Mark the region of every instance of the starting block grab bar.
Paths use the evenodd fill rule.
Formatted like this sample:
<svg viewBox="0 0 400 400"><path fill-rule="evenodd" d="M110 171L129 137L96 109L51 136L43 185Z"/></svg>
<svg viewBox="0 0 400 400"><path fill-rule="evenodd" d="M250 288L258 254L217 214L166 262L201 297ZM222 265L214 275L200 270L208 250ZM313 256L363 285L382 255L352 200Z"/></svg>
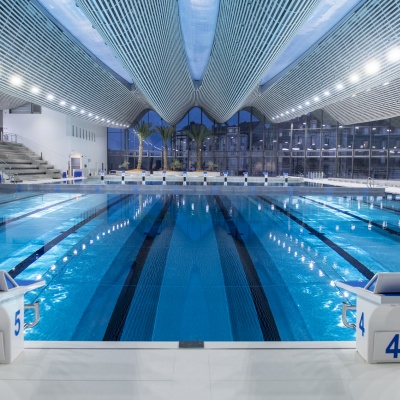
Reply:
<svg viewBox="0 0 400 400"><path fill-rule="evenodd" d="M389 362L400 362L400 273L377 273L370 281L360 282L335 282L336 286L349 292L354 293L357 297L356 306L343 302L342 305L342 321L345 326L356 330L356 349L365 360L370 363ZM347 318L347 312L356 310L356 324L350 323Z"/></svg>
<svg viewBox="0 0 400 400"><path fill-rule="evenodd" d="M349 323L347 319L347 311L356 311L356 306L347 304L348 303L344 302L342 304L342 321L343 323L347 328L356 329L356 324L353 323Z"/></svg>
<svg viewBox="0 0 400 400"><path fill-rule="evenodd" d="M40 319L40 312L39 303L37 300L35 303L31 304L24 304L24 310L33 310L34 312L34 321L30 323L24 323L24 327L25 329L35 327L38 323Z"/></svg>

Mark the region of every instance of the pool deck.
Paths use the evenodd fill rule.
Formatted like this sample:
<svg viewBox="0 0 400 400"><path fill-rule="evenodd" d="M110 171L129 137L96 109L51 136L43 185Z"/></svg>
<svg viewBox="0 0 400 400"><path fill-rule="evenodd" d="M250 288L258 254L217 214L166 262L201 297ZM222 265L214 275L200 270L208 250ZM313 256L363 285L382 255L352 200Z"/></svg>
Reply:
<svg viewBox="0 0 400 400"><path fill-rule="evenodd" d="M208 181L206 186L201 177L190 178L198 185L182 185L182 182L170 181L167 185L157 184L144 184L140 181L132 181L128 184L121 183L120 179L112 184L99 183L99 180L78 178L46 180L0 185L0 192L17 192L34 191L60 193L121 193L138 194L142 193L153 194L182 194L241 195L265 195L269 194L294 196L299 195L335 195L340 196L351 195L382 196L386 193L400 193L400 181L378 181L334 179L311 179L292 177L287 178L289 185L285 185L285 178L281 177L269 178L268 185L265 185L264 178L256 177L249 177L248 186L244 184L244 177L231 177L226 186L223 185L223 177L214 177L215 183ZM302 182L308 182L309 186L294 185ZM116 179L115 175L110 178ZM154 178L159 180L160 176Z"/></svg>
<svg viewBox="0 0 400 400"><path fill-rule="evenodd" d="M400 399L400 366L396 364L367 364L354 349L354 343L337 344L332 348L326 348L326 344L314 343L314 349L298 343L296 348L237 348L231 343L210 344L203 349L178 349L176 343L157 344L140 349L140 344L126 346L100 343L91 343L91 348L66 342L62 345L50 342L46 345L27 342L25 351L11 364L0 366L0 391L2 399L65 400L96 399L175 400L280 399L284 400L299 399L315 400L360 399Z"/></svg>
<svg viewBox="0 0 400 400"><path fill-rule="evenodd" d="M360 188L360 189L368 187L371 188L377 188L384 189L386 194L400 194L400 180L379 180L357 179L327 178L329 179L305 179L305 181L312 182L316 184L322 184L331 185L344 188Z"/></svg>
<svg viewBox="0 0 400 400"><path fill-rule="evenodd" d="M355 342L237 343L206 343L203 349L179 349L178 343L78 342L26 342L24 352L11 364L0 364L0 389L1 399L14 400L41 400L120 399L151 400L166 399L171 400L280 399L284 400L299 399L313 400L362 399L400 399L400 364L367 364L355 350ZM372 188L366 186L366 180L360 181L313 179L313 183L336 185L342 189L356 188L364 193L381 193L400 194L400 181L375 181ZM79 185L63 185L78 189ZM160 186L152 187L159 192ZM0 185L15 187L19 185Z"/></svg>

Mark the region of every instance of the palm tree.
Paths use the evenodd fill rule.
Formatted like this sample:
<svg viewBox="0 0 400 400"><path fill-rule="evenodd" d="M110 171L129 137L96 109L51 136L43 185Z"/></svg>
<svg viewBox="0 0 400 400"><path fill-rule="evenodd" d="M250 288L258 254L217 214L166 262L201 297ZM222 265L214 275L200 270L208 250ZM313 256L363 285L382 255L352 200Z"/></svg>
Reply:
<svg viewBox="0 0 400 400"><path fill-rule="evenodd" d="M152 123L147 123L142 121L135 127L135 131L138 137L139 141L139 154L138 158L137 169L141 169L143 154L143 141L147 138L152 134L156 132L155 130L150 127L152 127Z"/></svg>
<svg viewBox="0 0 400 400"><path fill-rule="evenodd" d="M200 171L202 163L201 162L201 150L203 141L212 134L206 127L205 125L201 124L191 124L189 130L185 131L188 137L195 141L196 145L196 171Z"/></svg>
<svg viewBox="0 0 400 400"><path fill-rule="evenodd" d="M163 152L164 164L163 169L166 170L168 169L168 161L167 157L168 149L168 141L172 136L175 130L175 126L156 126L156 129L160 134L162 138L163 142Z"/></svg>

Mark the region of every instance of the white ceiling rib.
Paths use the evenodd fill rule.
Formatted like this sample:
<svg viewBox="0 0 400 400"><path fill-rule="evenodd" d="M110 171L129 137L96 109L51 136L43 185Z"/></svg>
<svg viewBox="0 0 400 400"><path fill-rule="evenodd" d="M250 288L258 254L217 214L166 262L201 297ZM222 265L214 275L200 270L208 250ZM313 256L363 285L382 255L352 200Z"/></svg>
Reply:
<svg viewBox="0 0 400 400"><path fill-rule="evenodd" d="M369 92L381 87L385 82L390 81L400 76L400 63L389 62L387 55L392 47L399 44L400 30L398 22L400 18L400 6L398 2L374 0L367 0L359 10L325 40L296 66L253 101L252 105L258 109L274 122L287 120L318 108L324 108L347 99L346 104L355 106L349 108L349 113L361 104L355 96L366 96ZM382 117L381 111L374 112L375 105L380 111L382 107L373 100L373 104L363 103L366 108L363 114L359 109L358 115L369 115L368 120L378 119ZM366 64L375 59L380 65L380 71L374 74L368 74L365 70ZM355 83L350 83L350 77L356 73L360 79ZM358 118L347 116L341 122L352 120L360 123ZM395 107L396 111L392 109L388 114L400 113L400 107ZM336 87L338 83L343 83L343 89L339 90ZM389 93L389 88L381 89ZM313 99L319 97L318 101ZM307 100L310 104L306 105Z"/></svg>
<svg viewBox="0 0 400 400"><path fill-rule="evenodd" d="M107 120L124 124L128 123L148 105L141 97L138 91L131 92L108 72L103 69L57 27L27 0L3 0L0 4L0 91L58 111L83 117L81 110L85 111L86 117L94 122L101 123L100 118L104 118L103 124L107 125ZM17 75L22 78L23 82L20 86L11 85L9 80L12 75ZM40 88L40 93L36 94L31 92L32 87ZM48 94L54 95L54 100L47 100ZM66 102L65 107L59 104L62 100ZM72 105L76 106L76 110L70 110ZM92 117L88 117L88 113L92 113ZM96 114L100 119L95 119Z"/></svg>
<svg viewBox="0 0 400 400"><path fill-rule="evenodd" d="M0 110L6 109L10 109L18 107L27 103L26 100L20 99L0 92Z"/></svg>
<svg viewBox="0 0 400 400"><path fill-rule="evenodd" d="M77 2L96 28L119 56L123 64L132 76L135 83L146 97L151 105L160 115L163 119L170 123L176 123L187 110L195 104L194 88L187 60L179 27L178 2L169 0L143 0L111 2L107 0L78 0Z"/></svg>
<svg viewBox="0 0 400 400"><path fill-rule="evenodd" d="M220 11L211 58L199 91L199 103L219 122L223 122L229 119L234 113L245 105L245 101L251 93L258 85L269 66L285 47L307 17L318 4L319 0L296 0L250 1L220 0Z"/></svg>
<svg viewBox="0 0 400 400"><path fill-rule="evenodd" d="M363 93L354 97L347 98L334 104L326 106L324 109L344 125L354 124L362 122L366 122L396 117L400 114L400 78L392 81L387 85L381 85L374 88L368 92Z"/></svg>
<svg viewBox="0 0 400 400"><path fill-rule="evenodd" d="M395 62L388 60L387 53L396 46L400 47L400 2L393 0L365 0L358 10L337 28L333 30L290 69L286 70L260 95L258 85L262 78L322 0L284 0L256 1L220 0L214 40L208 65L201 81L193 81L181 34L178 0L76 0L97 31L113 50L135 82L136 89L132 92L92 58L34 5L38 0L1 0L0 8L0 106L16 98L111 126L132 123L147 109L155 109L167 123L177 123L191 107L200 106L218 122L227 122L238 109L251 106L274 122L285 121L322 108L343 124L363 122L400 115L400 58ZM380 72L366 73L365 64L373 60L380 64ZM11 75L18 75L24 80L20 87L10 84ZM356 73L361 77L358 83L349 83L349 76ZM30 92L34 85L42 91L36 94ZM343 89L336 90L337 83L343 83ZM54 100L47 99L47 94L53 94ZM66 102L65 106L60 105L61 99ZM105 121L95 119L96 114Z"/></svg>

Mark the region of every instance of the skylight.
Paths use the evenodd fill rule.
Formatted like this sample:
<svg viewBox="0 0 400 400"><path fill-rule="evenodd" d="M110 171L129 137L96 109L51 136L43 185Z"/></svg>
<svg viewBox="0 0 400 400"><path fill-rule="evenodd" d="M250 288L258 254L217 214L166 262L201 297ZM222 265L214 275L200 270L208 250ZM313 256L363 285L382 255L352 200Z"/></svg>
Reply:
<svg viewBox="0 0 400 400"><path fill-rule="evenodd" d="M214 39L216 27L219 8L219 0L179 0L179 8L180 22L184 45L193 80L199 81L203 78L209 59Z"/></svg>

